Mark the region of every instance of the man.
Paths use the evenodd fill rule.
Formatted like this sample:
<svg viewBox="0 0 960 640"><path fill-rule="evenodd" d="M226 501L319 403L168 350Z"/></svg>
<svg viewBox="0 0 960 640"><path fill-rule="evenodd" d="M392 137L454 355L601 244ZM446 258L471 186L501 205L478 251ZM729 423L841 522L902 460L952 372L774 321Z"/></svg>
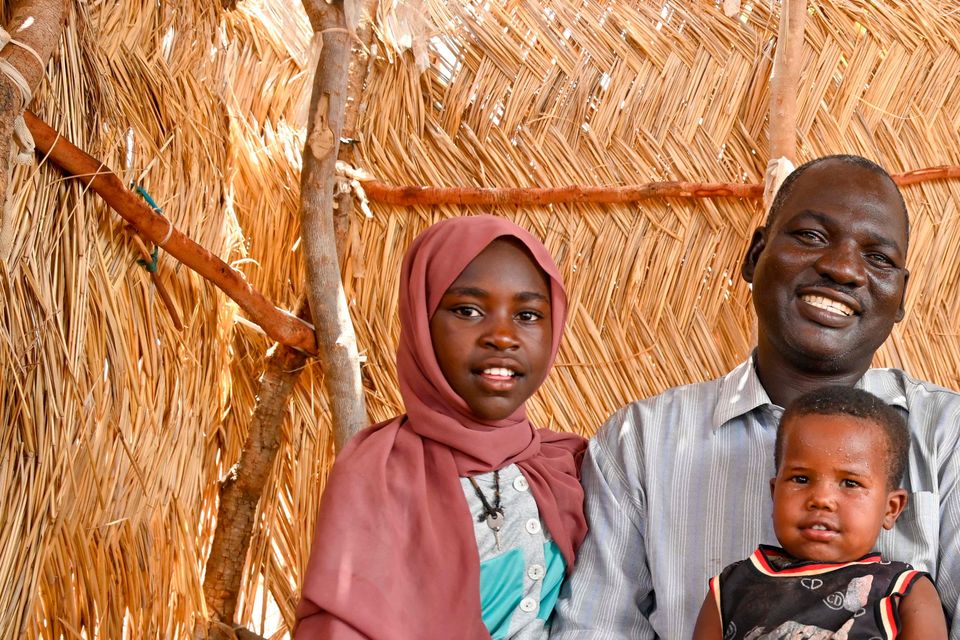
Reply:
<svg viewBox="0 0 960 640"><path fill-rule="evenodd" d="M893 531L884 532L877 546L889 558L908 562L932 574L951 625L951 640L960 640L960 616L955 616L960 596L960 455L953 456L960 433L960 394L911 378L897 369L869 369L874 353L903 315L908 227L906 207L897 187L884 169L858 156L830 156L799 167L781 186L765 226L755 232L742 267L743 278L753 285L753 299L758 318L758 346L748 360L718 380L671 389L655 397L628 405L611 417L591 443L582 470L590 532L558 605L551 638L656 638L679 640L690 638L709 578L731 562L747 557L759 543L777 544L772 530L770 489L775 431L784 406L801 393L829 384L863 387L904 412L912 434L910 461L902 486L911 494L908 505Z"/></svg>

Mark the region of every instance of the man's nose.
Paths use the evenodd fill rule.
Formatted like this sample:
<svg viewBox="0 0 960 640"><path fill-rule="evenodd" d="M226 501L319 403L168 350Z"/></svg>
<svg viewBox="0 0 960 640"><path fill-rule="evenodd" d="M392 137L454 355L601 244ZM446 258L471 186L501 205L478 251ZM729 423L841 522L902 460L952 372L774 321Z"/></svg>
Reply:
<svg viewBox="0 0 960 640"><path fill-rule="evenodd" d="M824 250L815 263L815 267L820 275L840 284L858 287L866 285L866 266L859 247L856 243L848 242L836 244Z"/></svg>

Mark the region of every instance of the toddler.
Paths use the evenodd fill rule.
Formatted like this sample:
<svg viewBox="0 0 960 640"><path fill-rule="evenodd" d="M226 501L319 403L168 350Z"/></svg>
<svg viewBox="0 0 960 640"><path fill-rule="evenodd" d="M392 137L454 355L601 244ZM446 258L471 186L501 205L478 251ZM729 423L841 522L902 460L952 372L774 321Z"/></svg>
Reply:
<svg viewBox="0 0 960 640"><path fill-rule="evenodd" d="M746 640L805 639L816 640L893 639L935 640L948 638L938 595L929 575L901 562L885 561L873 549L881 528L890 530L905 506L908 494L899 487L910 445L910 435L901 414L868 392L846 387L827 387L799 397L784 413L778 429L775 448L776 477L771 480L774 529L782 548L761 545L750 558L730 565L709 581L709 590L697 621L694 640Z"/></svg>

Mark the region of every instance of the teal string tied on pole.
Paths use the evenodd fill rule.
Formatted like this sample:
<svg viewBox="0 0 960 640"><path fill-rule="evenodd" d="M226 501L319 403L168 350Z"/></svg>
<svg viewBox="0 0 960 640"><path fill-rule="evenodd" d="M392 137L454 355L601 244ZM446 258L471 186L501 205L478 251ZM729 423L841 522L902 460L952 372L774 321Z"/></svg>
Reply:
<svg viewBox="0 0 960 640"><path fill-rule="evenodd" d="M131 188L139 194L150 206L157 214L163 215L163 211L146 190L142 186L131 183Z"/></svg>
<svg viewBox="0 0 960 640"><path fill-rule="evenodd" d="M158 265L159 245L154 245L154 249L151 253L151 260L149 261L142 259L138 259L137 264L143 267L148 273L155 273L158 269Z"/></svg>
<svg viewBox="0 0 960 640"><path fill-rule="evenodd" d="M151 260L138 259L137 264L141 266L149 273L155 273L158 269L159 245L155 244L151 256ZM146 201L151 208L158 214L163 215L163 211L146 190L141 186L131 182L131 188Z"/></svg>

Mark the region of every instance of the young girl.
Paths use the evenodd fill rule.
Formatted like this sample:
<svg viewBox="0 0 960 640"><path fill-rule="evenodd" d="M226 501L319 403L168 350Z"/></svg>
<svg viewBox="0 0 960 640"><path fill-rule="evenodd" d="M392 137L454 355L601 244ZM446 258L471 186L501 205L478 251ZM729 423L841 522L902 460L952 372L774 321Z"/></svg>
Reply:
<svg viewBox="0 0 960 640"><path fill-rule="evenodd" d="M558 350L566 313L566 297L557 268L541 242L509 221L490 216L449 219L430 227L410 246L402 265L399 306L401 333L397 359L399 383L407 414L360 432L337 458L325 491L297 614L295 638L454 639L545 638L556 595L586 531L578 469L585 444L581 437L532 427L523 406L545 378Z"/></svg>
<svg viewBox="0 0 960 640"><path fill-rule="evenodd" d="M777 433L775 452L776 477L772 479L774 531L783 548L761 545L749 559L732 564L712 579L694 631L694 640L756 640L788 638L819 640L892 639L947 640L946 624L936 590L928 575L902 562L886 562L873 549L881 529L891 529L906 503L907 493L898 487L907 461L911 437L899 412L864 390L829 386L800 397L785 411Z"/></svg>

